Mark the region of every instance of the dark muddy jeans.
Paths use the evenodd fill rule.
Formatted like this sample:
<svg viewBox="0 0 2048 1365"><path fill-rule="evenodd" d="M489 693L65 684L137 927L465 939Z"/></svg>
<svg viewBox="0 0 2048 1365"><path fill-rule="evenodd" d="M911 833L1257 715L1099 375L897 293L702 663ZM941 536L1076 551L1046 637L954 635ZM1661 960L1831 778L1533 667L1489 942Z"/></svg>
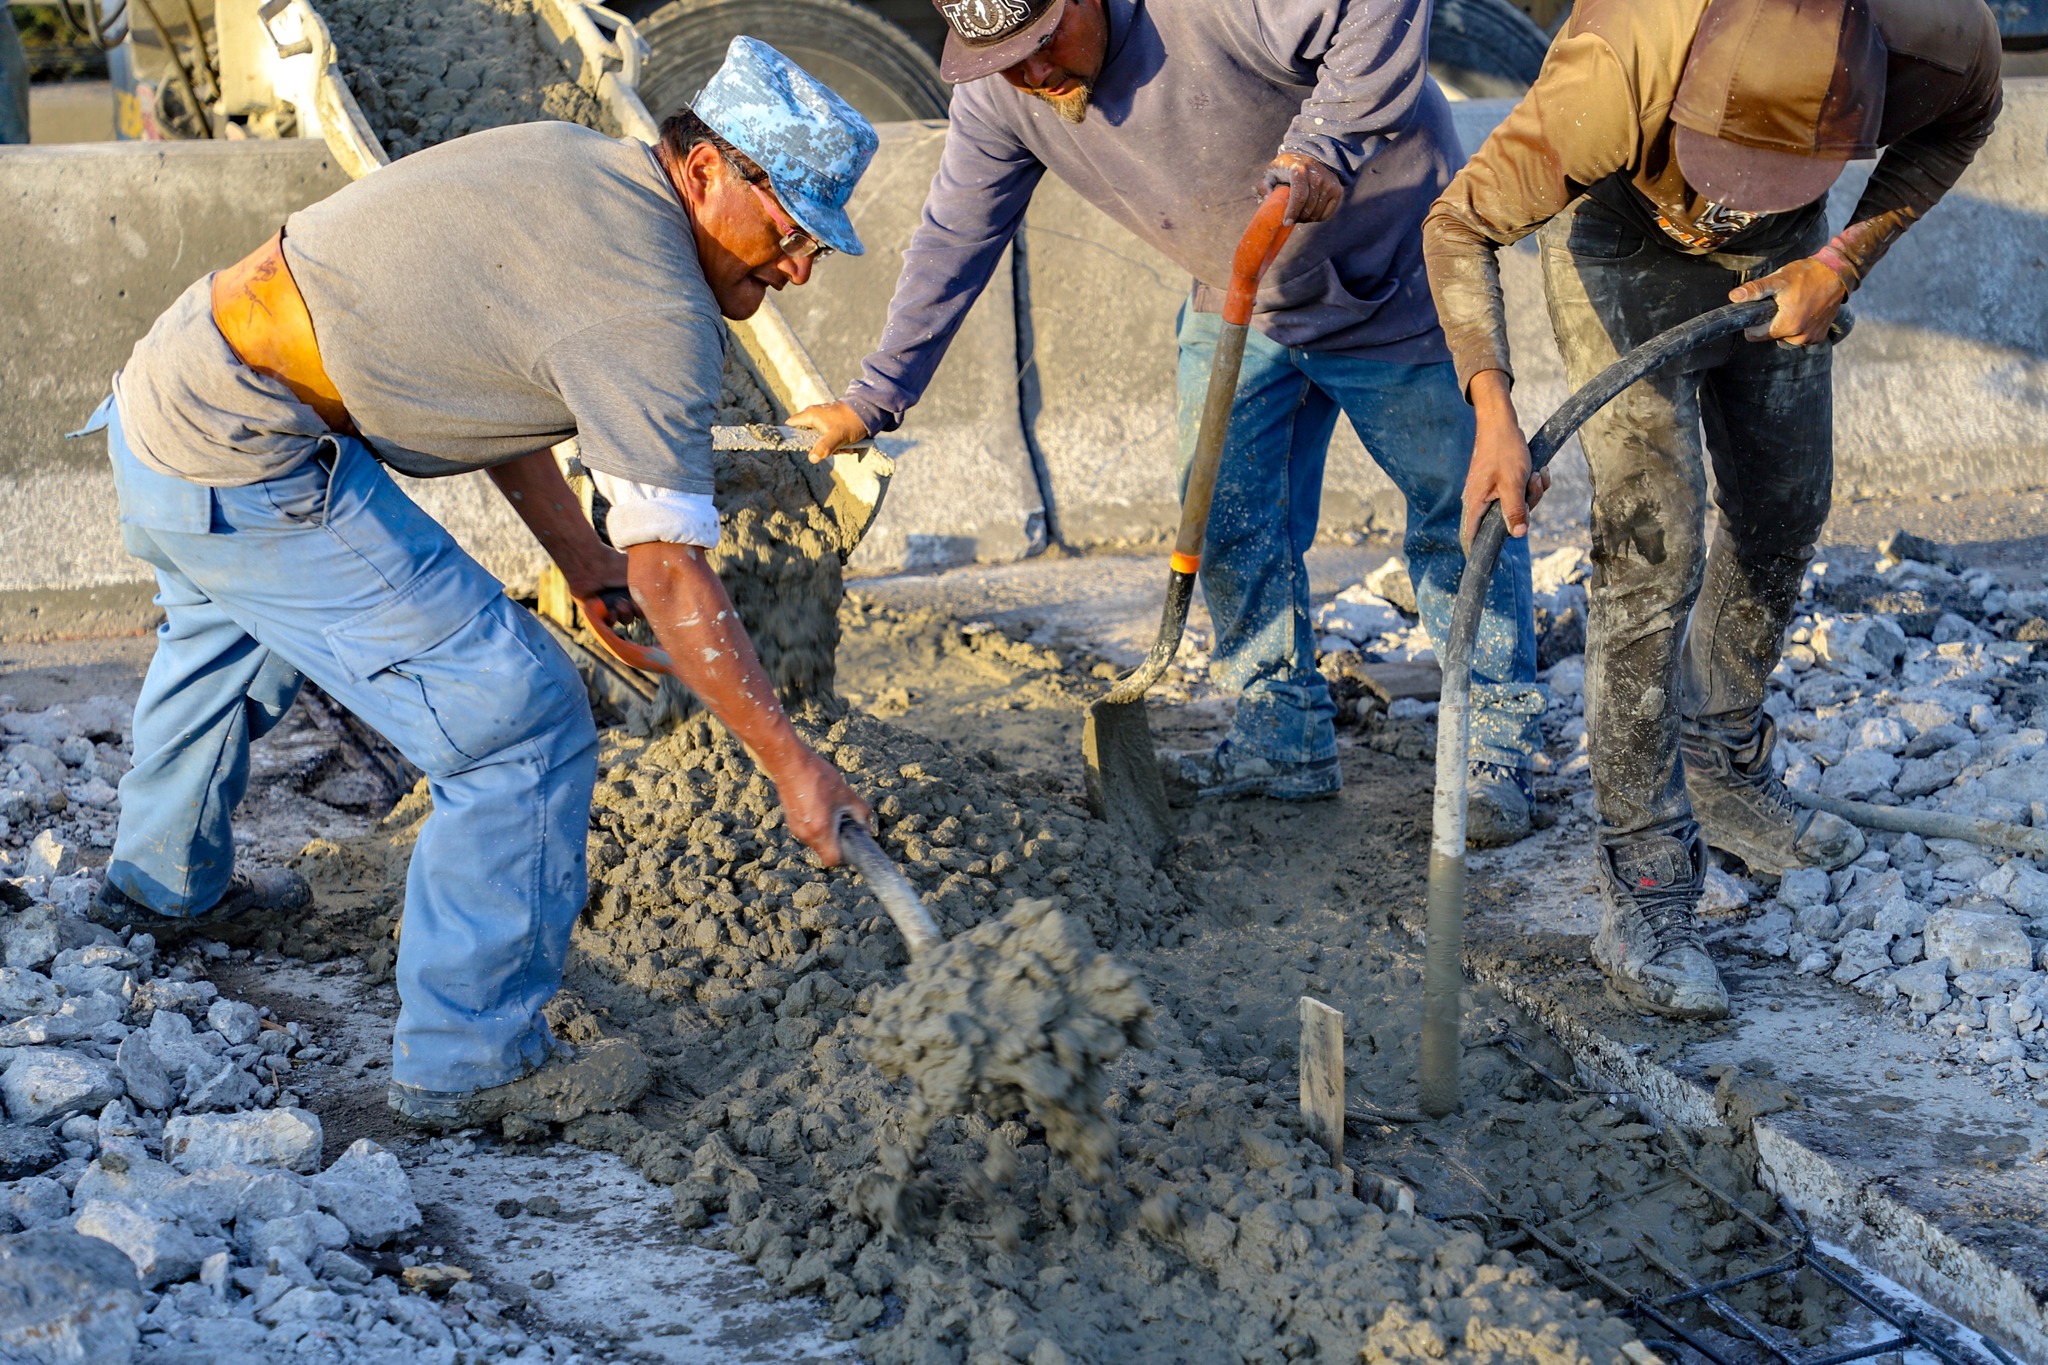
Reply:
<svg viewBox="0 0 2048 1365"><path fill-rule="evenodd" d="M1676 745L1681 718L1739 741L1750 732L1829 504L1833 461L1830 347L1794 348L1736 337L1700 351L1631 387L1586 424L1580 434L1591 468L1593 562L1586 684L1591 770L1604 844L1651 832L1688 834L1692 824ZM1815 251L1827 238L1820 215L1762 254L1683 255L1593 200L1583 198L1541 230L1542 257L1551 319L1574 389L1630 348L1677 324L1726 303L1729 289ZM1718 521L1709 546L1704 530L1710 462Z"/></svg>

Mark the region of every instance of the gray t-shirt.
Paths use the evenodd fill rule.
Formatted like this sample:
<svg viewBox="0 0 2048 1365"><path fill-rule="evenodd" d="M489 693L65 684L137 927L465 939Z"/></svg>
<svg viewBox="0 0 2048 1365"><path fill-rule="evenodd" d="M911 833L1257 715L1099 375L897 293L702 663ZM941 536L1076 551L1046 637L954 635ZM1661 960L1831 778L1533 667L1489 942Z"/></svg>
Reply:
<svg viewBox="0 0 2048 1365"><path fill-rule="evenodd" d="M419 478L455 474L503 463L575 435L585 464L623 478L691 493L712 493L711 426L720 390L726 331L697 259L688 218L648 147L561 122L494 128L404 158L287 219L284 251L313 322L324 366L366 441L386 464ZM212 323L204 280L188 291L139 343L118 385L123 420L145 462L205 485L256 483L295 464L321 426L282 386L240 367Z"/></svg>

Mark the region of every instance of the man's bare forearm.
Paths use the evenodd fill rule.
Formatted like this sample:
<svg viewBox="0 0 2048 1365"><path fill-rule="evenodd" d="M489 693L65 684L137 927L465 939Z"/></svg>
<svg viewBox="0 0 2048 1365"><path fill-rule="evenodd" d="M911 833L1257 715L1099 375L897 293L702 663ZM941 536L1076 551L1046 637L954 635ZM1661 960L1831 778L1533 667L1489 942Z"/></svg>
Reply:
<svg viewBox="0 0 2048 1365"><path fill-rule="evenodd" d="M652 542L633 546L628 552L631 588L637 605L670 655L672 671L746 745L774 783L792 833L812 847L829 866L839 861L838 819L843 811L866 825L873 812L833 765L809 748L790 723L723 586L699 547Z"/></svg>
<svg viewBox="0 0 2048 1365"><path fill-rule="evenodd" d="M773 771L796 749L804 747L787 717L728 594L699 547L652 542L628 549L629 581L635 601L669 655L678 678Z"/></svg>
<svg viewBox="0 0 2048 1365"><path fill-rule="evenodd" d="M622 566L619 553L600 542L549 449L488 469L489 476L567 579L573 592L582 597L619 581Z"/></svg>

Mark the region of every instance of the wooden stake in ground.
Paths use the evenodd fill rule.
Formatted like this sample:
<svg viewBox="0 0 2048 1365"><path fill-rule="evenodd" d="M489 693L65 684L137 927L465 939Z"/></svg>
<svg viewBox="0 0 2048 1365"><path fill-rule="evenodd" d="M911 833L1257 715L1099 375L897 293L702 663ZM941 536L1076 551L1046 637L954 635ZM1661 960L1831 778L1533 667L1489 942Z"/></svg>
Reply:
<svg viewBox="0 0 2048 1365"><path fill-rule="evenodd" d="M1300 1031L1299 1057L1300 1105L1311 1135L1326 1148L1342 1183L1350 1178L1344 1159L1345 1071L1343 1048L1343 1013L1305 995L1299 999Z"/></svg>

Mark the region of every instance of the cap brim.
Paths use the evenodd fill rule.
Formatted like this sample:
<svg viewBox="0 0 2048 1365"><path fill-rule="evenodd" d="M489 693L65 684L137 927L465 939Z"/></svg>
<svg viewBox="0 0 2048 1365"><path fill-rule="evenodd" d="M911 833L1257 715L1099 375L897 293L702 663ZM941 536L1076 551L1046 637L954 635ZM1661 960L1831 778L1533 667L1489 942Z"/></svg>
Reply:
<svg viewBox="0 0 2048 1365"><path fill-rule="evenodd" d="M796 192L787 192L774 185L771 177L771 186L783 207L799 227L835 251L850 256L864 255L864 247L844 209Z"/></svg>
<svg viewBox="0 0 2048 1365"><path fill-rule="evenodd" d="M1674 132L1673 149L1687 183L1708 200L1729 209L1754 213L1778 213L1804 207L1823 197L1841 174L1848 159L1788 152L1742 145L1679 125Z"/></svg>
<svg viewBox="0 0 2048 1365"><path fill-rule="evenodd" d="M970 45L949 26L940 63L941 77L951 84L962 84L996 74L1024 60L1044 44L1064 13L1067 0L1057 0L1041 15L1025 28L994 44Z"/></svg>

